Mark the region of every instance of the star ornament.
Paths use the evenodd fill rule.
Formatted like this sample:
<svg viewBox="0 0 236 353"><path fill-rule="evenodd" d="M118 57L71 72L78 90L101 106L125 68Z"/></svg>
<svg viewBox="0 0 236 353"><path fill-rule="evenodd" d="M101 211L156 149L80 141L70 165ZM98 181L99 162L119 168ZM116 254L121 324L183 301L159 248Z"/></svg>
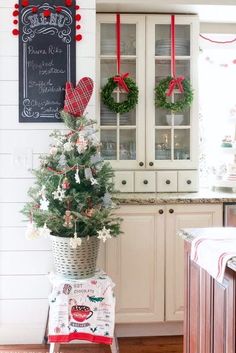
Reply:
<svg viewBox="0 0 236 353"><path fill-rule="evenodd" d="M105 243L107 239L111 239L112 238L110 234L111 230L110 229L106 229L105 226L101 229L103 230L97 231L98 235L98 239L102 240L103 242L104 243Z"/></svg>
<svg viewBox="0 0 236 353"><path fill-rule="evenodd" d="M65 197L65 190L63 190L58 184L58 186L57 190L52 193L53 196L56 201L58 199L60 201L62 201Z"/></svg>
<svg viewBox="0 0 236 353"><path fill-rule="evenodd" d="M40 201L40 209L43 211L48 211L49 202L44 195L43 197Z"/></svg>

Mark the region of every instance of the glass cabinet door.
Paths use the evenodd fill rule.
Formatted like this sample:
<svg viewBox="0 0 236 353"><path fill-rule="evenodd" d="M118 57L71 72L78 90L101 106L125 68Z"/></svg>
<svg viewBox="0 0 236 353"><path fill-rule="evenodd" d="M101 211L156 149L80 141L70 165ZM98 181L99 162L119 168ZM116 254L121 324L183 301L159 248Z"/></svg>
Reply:
<svg viewBox="0 0 236 353"><path fill-rule="evenodd" d="M193 115L197 114L196 101L196 96L191 108L177 113L155 107L154 102L154 90L161 80L171 75L171 39L170 26L171 16L150 16L147 21L147 37L149 40L147 43L147 80L148 84L147 89L147 108L148 116L146 133L147 147L147 155L148 165L161 169L195 168L197 157L196 153L197 147L197 123L194 122ZM190 80L194 89L196 86L196 79L194 76L194 68L197 64L196 60L197 56L192 41L194 33L194 21L197 19L192 16L176 16L176 25L175 29L176 33L175 47L176 53L176 74ZM176 89L168 99L171 102L175 102L182 98L181 93ZM196 89L193 93L196 94Z"/></svg>
<svg viewBox="0 0 236 353"><path fill-rule="evenodd" d="M145 53L142 49L142 36L145 37L144 30L145 24L145 20L144 16L121 15L121 73L129 73L129 77L135 80L139 89L139 102L135 109L127 113L121 114L117 114L109 110L101 101L100 95L102 87L106 84L107 79L117 74L116 57L116 35L115 28L116 14L108 15L98 15L98 23L97 31L98 35L97 52L98 63L97 72L97 85L99 86L97 90L97 113L100 117L99 124L101 147L101 154L103 158L110 161L114 167L126 169L135 168L139 168L139 162L145 163L145 117L144 94L143 82L145 74ZM121 102L127 99L127 93L117 89L113 92L113 96L116 102Z"/></svg>

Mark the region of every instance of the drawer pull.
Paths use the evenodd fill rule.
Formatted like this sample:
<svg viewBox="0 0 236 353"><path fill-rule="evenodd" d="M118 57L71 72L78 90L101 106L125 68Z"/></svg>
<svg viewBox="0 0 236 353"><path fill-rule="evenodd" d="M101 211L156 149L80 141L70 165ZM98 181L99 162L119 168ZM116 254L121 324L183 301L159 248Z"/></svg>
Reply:
<svg viewBox="0 0 236 353"><path fill-rule="evenodd" d="M159 211L159 214L163 214L164 212L161 208Z"/></svg>
<svg viewBox="0 0 236 353"><path fill-rule="evenodd" d="M148 180L144 180L143 182L146 186L148 184Z"/></svg>
<svg viewBox="0 0 236 353"><path fill-rule="evenodd" d="M187 180L187 184L189 185L193 182L191 180Z"/></svg>
<svg viewBox="0 0 236 353"><path fill-rule="evenodd" d="M170 180L166 180L166 184L168 185L172 183L171 182Z"/></svg>
<svg viewBox="0 0 236 353"><path fill-rule="evenodd" d="M122 184L125 185L127 184L127 181L126 180L122 180Z"/></svg>
<svg viewBox="0 0 236 353"><path fill-rule="evenodd" d="M153 166L155 164L153 162L149 162L149 166Z"/></svg>
<svg viewBox="0 0 236 353"><path fill-rule="evenodd" d="M173 214L174 212L174 210L173 209L169 209L169 213Z"/></svg>
<svg viewBox="0 0 236 353"><path fill-rule="evenodd" d="M142 166L145 164L143 162L139 162L139 166L143 167Z"/></svg>

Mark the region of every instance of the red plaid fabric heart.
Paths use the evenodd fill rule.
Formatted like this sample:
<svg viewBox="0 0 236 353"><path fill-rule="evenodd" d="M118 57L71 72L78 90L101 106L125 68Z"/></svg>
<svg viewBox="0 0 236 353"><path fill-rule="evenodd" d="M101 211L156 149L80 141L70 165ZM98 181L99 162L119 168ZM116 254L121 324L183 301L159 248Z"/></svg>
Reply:
<svg viewBox="0 0 236 353"><path fill-rule="evenodd" d="M88 77L85 77L80 80L75 88L74 88L72 83L67 81L66 86L66 90L64 106L64 110L72 115L76 117L80 117L83 116L85 110L92 95L93 91L94 84L92 79Z"/></svg>

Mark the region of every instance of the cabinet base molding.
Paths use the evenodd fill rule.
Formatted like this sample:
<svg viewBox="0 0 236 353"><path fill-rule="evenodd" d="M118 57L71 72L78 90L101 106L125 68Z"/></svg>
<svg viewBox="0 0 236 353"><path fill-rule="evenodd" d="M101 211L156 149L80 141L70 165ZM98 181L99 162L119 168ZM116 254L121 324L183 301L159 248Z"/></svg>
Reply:
<svg viewBox="0 0 236 353"><path fill-rule="evenodd" d="M183 335L183 322L181 321L179 322L167 322L163 323L137 324L116 324L116 331L117 337L138 337L143 336L141 337L150 336L172 336Z"/></svg>

